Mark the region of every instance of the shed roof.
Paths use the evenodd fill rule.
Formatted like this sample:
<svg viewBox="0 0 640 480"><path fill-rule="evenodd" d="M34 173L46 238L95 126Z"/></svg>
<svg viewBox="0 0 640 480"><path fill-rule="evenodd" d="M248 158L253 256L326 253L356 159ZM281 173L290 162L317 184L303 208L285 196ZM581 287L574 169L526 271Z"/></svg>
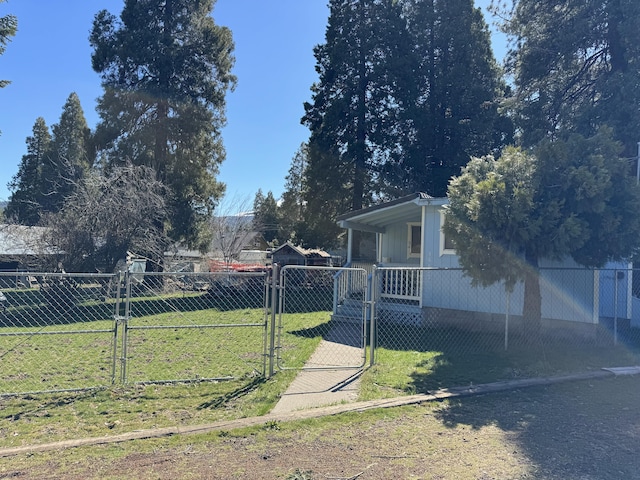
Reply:
<svg viewBox="0 0 640 480"><path fill-rule="evenodd" d="M329 258L332 256L323 250L319 249L307 249L300 247L294 245L289 242L285 243L273 251L271 255L275 254L286 247L293 250L297 253L307 258Z"/></svg>

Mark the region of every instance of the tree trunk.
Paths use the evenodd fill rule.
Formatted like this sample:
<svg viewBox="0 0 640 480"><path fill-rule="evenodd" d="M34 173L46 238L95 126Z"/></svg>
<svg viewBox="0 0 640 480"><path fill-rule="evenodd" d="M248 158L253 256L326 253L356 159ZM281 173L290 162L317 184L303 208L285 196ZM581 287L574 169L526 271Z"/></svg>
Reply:
<svg viewBox="0 0 640 480"><path fill-rule="evenodd" d="M523 315L525 341L529 343L533 343L539 340L541 332L541 295L539 278L538 257L528 252L525 254L526 268L524 284L524 292Z"/></svg>
<svg viewBox="0 0 640 480"><path fill-rule="evenodd" d="M366 139L367 135L366 124L367 99L368 81L366 69L367 54L366 49L364 26L366 22L365 2L362 0L359 3L359 47L358 72L358 95L356 127L356 142L355 149L352 203L351 207L353 211L357 211L363 207L363 201L365 188L366 164L367 154ZM360 258L360 250L361 232L354 231L352 254L354 258Z"/></svg>

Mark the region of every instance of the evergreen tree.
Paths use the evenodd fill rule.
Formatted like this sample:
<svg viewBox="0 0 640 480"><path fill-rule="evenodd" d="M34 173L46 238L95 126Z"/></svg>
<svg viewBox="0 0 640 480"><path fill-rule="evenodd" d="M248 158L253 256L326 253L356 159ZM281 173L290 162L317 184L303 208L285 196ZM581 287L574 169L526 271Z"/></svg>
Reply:
<svg viewBox="0 0 640 480"><path fill-rule="evenodd" d="M4 213L6 218L13 222L25 225L37 225L41 215L41 204L43 195L41 178L43 166L50 153L51 135L44 119L40 116L33 125L32 135L26 138L27 154L22 157L17 173L12 179L8 186L12 192Z"/></svg>
<svg viewBox="0 0 640 480"><path fill-rule="evenodd" d="M254 213L254 227L261 232L265 240L270 243L279 243L278 204L270 190L265 197L260 188L256 194L253 207Z"/></svg>
<svg viewBox="0 0 640 480"><path fill-rule="evenodd" d="M613 129L614 136L624 147L622 155L628 158L636 155L640 129L640 3L634 0L586 0L579 2L564 0L514 0L511 9L503 12L508 19L503 26L505 31L513 37L514 48L510 51L507 64L514 77L516 87L518 122L524 146L534 145L544 138L555 138L568 131L579 133L586 137L593 136L601 126L607 125Z"/></svg>
<svg viewBox="0 0 640 480"><path fill-rule="evenodd" d="M462 267L476 284L487 286L502 280L510 291L517 281L524 281L524 300L523 313L525 324L535 331L540 327L541 303L538 266L540 259L558 260L571 257L579 264L591 267L602 267L607 261L628 259L637 251L640 232L640 188L629 172L629 164L619 157L621 146L613 140L611 130L603 129L589 139L577 134L553 141L544 140L532 153L509 146L497 161L492 157L474 158L464 169L462 174L451 181L448 194L450 200L443 230L453 240Z"/></svg>
<svg viewBox="0 0 640 480"><path fill-rule="evenodd" d="M336 215L350 209L359 209L380 198L394 198L420 189L434 195L445 195L449 177L458 173L471 156L496 152L512 138L512 123L498 109L505 87L490 48L489 32L480 10L473 8L472 0L453 0L449 2L430 0L332 0L330 4L330 15L325 44L315 48L319 82L312 87L313 100L305 105L306 114L302 119L311 131L305 195L308 238L319 238L331 232L324 240L335 245L337 232L331 225Z"/></svg>
<svg viewBox="0 0 640 480"><path fill-rule="evenodd" d="M308 150L309 156L304 183L304 218L297 231L295 237L298 243L308 248L317 248L330 249L339 245L339 237L344 231L336 223L337 216L350 210L352 203L350 197L344 194L350 190L350 182L348 177L340 174L340 157L333 153L324 151L311 141ZM358 257L360 252L355 251L353 256ZM359 245L358 241L353 245Z"/></svg>
<svg viewBox="0 0 640 480"><path fill-rule="evenodd" d="M281 228L280 237L280 242L282 243L289 240L297 244L300 240L297 237L297 232L301 231L301 225L304 221L305 209L305 203L304 199L306 171L308 162L309 149L307 143L302 143L293 158L286 178L285 189L281 199L281 204L278 209L278 217Z"/></svg>
<svg viewBox="0 0 640 480"><path fill-rule="evenodd" d="M53 134L49 154L45 156L43 163L40 184L42 191L40 202L44 212L56 212L60 210L64 201L73 191L81 179L86 175L93 163L90 147L90 139L91 135L77 93L71 93L64 106L59 122L51 127Z"/></svg>
<svg viewBox="0 0 640 480"><path fill-rule="evenodd" d="M319 80L312 88L313 95L312 102L305 104L305 115L302 120L311 130L306 199L308 207L306 217L310 237L319 238L328 232L317 230L324 223L333 221L332 212L340 211L345 205L351 209L358 209L370 203L380 165L393 155L395 142L389 140L389 134L397 128L397 119L402 101L394 80L403 77L407 70L398 71L399 64L405 56L402 52L408 47L398 2L394 0L332 0L325 42L314 49Z"/></svg>
<svg viewBox="0 0 640 480"><path fill-rule="evenodd" d="M510 121L498 109L506 88L491 49L489 29L479 8L474 8L472 0L404 0L404 13L413 46L410 93L410 103L404 111L404 123L397 140L403 147L402 163L391 178L391 188L396 187L396 195L424 191L435 196L445 196L450 177L458 174L470 157L499 152L501 148L511 141L513 128Z"/></svg>
<svg viewBox="0 0 640 480"><path fill-rule="evenodd" d="M129 161L136 165L147 165L154 169L159 180L170 188L169 215L169 232L174 240L185 240L193 246L207 248L206 222L225 187L214 178L225 154L221 138L221 129L225 123L225 92L235 85L235 78L230 72L234 61L232 36L228 28L217 26L211 15L214 0L126 0L120 19L103 10L96 15L90 39L93 48L92 67L101 75L104 92L97 105L101 121L97 128L97 141L108 167Z"/></svg>
<svg viewBox="0 0 640 480"><path fill-rule="evenodd" d="M0 17L0 56L4 53L7 45L11 38L16 34L18 25L17 18L13 15L7 15ZM2 88L9 84L10 82L6 80L0 80L0 88ZM7 0L0 0L1 4Z"/></svg>

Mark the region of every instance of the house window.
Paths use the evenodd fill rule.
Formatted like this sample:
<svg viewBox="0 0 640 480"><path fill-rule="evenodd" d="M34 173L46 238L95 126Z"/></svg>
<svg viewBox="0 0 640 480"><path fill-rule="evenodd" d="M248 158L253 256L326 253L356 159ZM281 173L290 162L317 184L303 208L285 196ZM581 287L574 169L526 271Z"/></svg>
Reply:
<svg viewBox="0 0 640 480"><path fill-rule="evenodd" d="M449 237L446 236L441 227L440 231L440 255L455 255L455 246L453 240ZM441 210L440 215L440 222L441 226L444 224L445 214Z"/></svg>
<svg viewBox="0 0 640 480"><path fill-rule="evenodd" d="M420 257L421 251L421 223L408 223L408 257Z"/></svg>

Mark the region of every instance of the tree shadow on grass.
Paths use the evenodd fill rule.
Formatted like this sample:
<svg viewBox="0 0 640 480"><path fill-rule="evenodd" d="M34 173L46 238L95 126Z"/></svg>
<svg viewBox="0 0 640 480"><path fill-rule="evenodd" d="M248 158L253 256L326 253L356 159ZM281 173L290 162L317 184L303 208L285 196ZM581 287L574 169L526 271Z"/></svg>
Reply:
<svg viewBox="0 0 640 480"><path fill-rule="evenodd" d="M67 393L51 394L39 396L28 395L18 396L8 396L4 398L4 401L11 404L11 408L4 405L3 410L10 411L0 417L6 420L15 421L32 417L41 417L48 414L48 410L64 407L70 405L82 400L86 400L93 397L99 389L88 389L79 392Z"/></svg>
<svg viewBox="0 0 640 480"><path fill-rule="evenodd" d="M124 301L120 305L120 312L116 312L116 305L113 299L103 300L91 297L83 298L62 298L46 300L35 291L29 295L9 296L9 304L0 315L0 327L40 327L75 324L105 320L113 320L116 314L125 316ZM178 312L185 313L211 310L221 312L261 308L263 304L263 299L249 293L236 293L232 295L213 295L205 294L178 297L134 298L131 304L131 313L134 317L149 316Z"/></svg>
<svg viewBox="0 0 640 480"><path fill-rule="evenodd" d="M366 339L363 338L363 328L361 324L348 322L338 322L333 319L313 327L290 331L289 333L296 336L306 338L315 338L320 337L326 341L354 347L362 347Z"/></svg>
<svg viewBox="0 0 640 480"><path fill-rule="evenodd" d="M195 408L198 410L211 409L215 409L227 404L232 401L247 395L254 391L267 381L264 377L260 376L255 378L249 382L231 391L227 392L212 399L202 403Z"/></svg>
<svg viewBox="0 0 640 480"><path fill-rule="evenodd" d="M324 338L330 330L332 322L328 321L321 324L311 327L298 329L287 332L298 337L309 338L315 338L320 337Z"/></svg>
<svg viewBox="0 0 640 480"><path fill-rule="evenodd" d="M451 400L448 406L438 411L435 415L448 427L468 426L475 430L487 427L497 427L507 434L505 440L513 444L514 452L525 456L532 464L534 478L557 479L640 479L640 457L636 454L640 440L640 412L637 401L640 396L640 378L627 376L565 383L544 387L536 387ZM492 455L491 446L487 445L486 455Z"/></svg>
<svg viewBox="0 0 640 480"><path fill-rule="evenodd" d="M571 340L548 338L533 342L516 335L511 335L509 346L505 349L504 336L497 333L472 331L450 328L430 328L418 326L387 325L378 327L377 346L388 351L389 356L401 362L414 362L410 390L419 393L426 393L434 389L534 377L540 377L582 372L609 367L638 364L638 356L627 347L595 342L584 338ZM406 354L415 351L415 356ZM403 365L408 369L412 365Z"/></svg>

